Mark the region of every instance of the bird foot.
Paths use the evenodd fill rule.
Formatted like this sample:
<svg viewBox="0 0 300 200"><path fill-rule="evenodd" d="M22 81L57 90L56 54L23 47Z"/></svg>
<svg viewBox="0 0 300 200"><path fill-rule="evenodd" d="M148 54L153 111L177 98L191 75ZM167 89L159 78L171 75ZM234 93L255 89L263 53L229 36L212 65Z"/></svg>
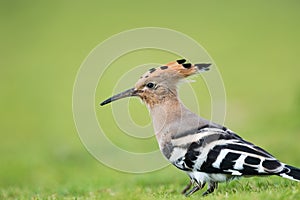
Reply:
<svg viewBox="0 0 300 200"><path fill-rule="evenodd" d="M205 196L213 192L214 192L214 190L218 187L218 183L217 182L213 182L208 185L208 189L201 195L204 196Z"/></svg>
<svg viewBox="0 0 300 200"><path fill-rule="evenodd" d="M189 190L192 184L192 183L191 181L189 185L188 183L188 186L182 191L185 193L183 193L186 197L191 195L201 189L205 186L205 182L204 184L200 184L200 185L196 183L194 187L190 190L187 192L188 188Z"/></svg>
<svg viewBox="0 0 300 200"><path fill-rule="evenodd" d="M197 185L195 186L191 189L191 190L186 193L185 194L186 197L191 195L199 190L201 188Z"/></svg>
<svg viewBox="0 0 300 200"><path fill-rule="evenodd" d="M191 187L192 185L192 181L190 181L188 185L182 190L181 194L185 194Z"/></svg>

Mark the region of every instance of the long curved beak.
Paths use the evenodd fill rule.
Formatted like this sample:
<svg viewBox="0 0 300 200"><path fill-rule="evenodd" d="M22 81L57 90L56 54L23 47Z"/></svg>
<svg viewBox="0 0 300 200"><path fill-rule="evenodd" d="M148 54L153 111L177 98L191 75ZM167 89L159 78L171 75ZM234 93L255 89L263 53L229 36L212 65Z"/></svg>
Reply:
<svg viewBox="0 0 300 200"><path fill-rule="evenodd" d="M135 88L130 88L132 89L129 89L125 91L111 97L99 104L102 106L117 100L120 99L133 96L138 96L137 93L138 93L136 89L135 91Z"/></svg>

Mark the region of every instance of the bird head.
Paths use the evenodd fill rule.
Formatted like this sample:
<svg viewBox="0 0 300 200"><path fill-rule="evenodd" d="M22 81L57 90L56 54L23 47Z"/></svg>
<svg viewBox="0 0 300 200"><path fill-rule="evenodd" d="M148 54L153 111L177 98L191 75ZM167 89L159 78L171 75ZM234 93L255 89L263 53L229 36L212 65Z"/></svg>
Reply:
<svg viewBox="0 0 300 200"><path fill-rule="evenodd" d="M181 59L176 61L168 63L162 66L148 70L145 74L141 76L139 80L136 83L134 87L116 95L115 95L99 104L102 106L116 100L128 97L136 96L141 98L150 108L157 104L158 104L171 98L177 98L177 84L181 81L190 76L201 72L209 70L210 64L205 63L197 64L186 63L186 59Z"/></svg>

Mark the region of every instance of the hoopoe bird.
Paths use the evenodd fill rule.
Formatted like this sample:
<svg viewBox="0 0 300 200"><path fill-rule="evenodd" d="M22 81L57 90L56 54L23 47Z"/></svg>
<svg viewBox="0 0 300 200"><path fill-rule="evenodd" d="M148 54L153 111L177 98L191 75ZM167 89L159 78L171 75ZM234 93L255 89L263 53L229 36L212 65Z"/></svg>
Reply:
<svg viewBox="0 0 300 200"><path fill-rule="evenodd" d="M177 86L179 82L188 77L208 70L210 65L206 63L196 64L186 63L186 59L181 59L162 66L150 69L137 82L134 88L129 89L106 100L99 104L102 106L116 100L127 97L139 97L147 106L152 117L153 125L155 133L161 152L175 167L186 172L190 179L189 183L182 192L187 196L191 195L208 184L207 190L202 195L204 196L213 192L217 187L219 182L226 182L244 176L255 176L276 175L296 181L300 182L300 169L294 167L281 162L275 158L269 153L263 149L243 139L232 131L223 126L202 118L185 107L178 97Z"/></svg>

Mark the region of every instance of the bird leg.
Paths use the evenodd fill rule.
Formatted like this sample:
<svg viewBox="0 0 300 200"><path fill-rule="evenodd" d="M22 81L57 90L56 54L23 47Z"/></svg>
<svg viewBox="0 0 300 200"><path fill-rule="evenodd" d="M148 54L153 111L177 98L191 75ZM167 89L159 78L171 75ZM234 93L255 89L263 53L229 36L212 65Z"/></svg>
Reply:
<svg viewBox="0 0 300 200"><path fill-rule="evenodd" d="M201 184L200 185L196 183L194 187L189 191L185 193L185 196L189 196L201 189L205 186L205 183Z"/></svg>
<svg viewBox="0 0 300 200"><path fill-rule="evenodd" d="M197 185L195 186L194 186L191 190L186 193L185 192L185 196L190 196L191 195L200 189L201 188Z"/></svg>
<svg viewBox="0 0 300 200"><path fill-rule="evenodd" d="M209 182L208 189L201 195L204 196L205 196L213 192L214 192L214 190L218 187L218 183L216 182L211 182L210 184Z"/></svg>
<svg viewBox="0 0 300 200"><path fill-rule="evenodd" d="M190 180L190 181L186 187L182 190L181 194L184 194L191 188L192 184L192 180Z"/></svg>

